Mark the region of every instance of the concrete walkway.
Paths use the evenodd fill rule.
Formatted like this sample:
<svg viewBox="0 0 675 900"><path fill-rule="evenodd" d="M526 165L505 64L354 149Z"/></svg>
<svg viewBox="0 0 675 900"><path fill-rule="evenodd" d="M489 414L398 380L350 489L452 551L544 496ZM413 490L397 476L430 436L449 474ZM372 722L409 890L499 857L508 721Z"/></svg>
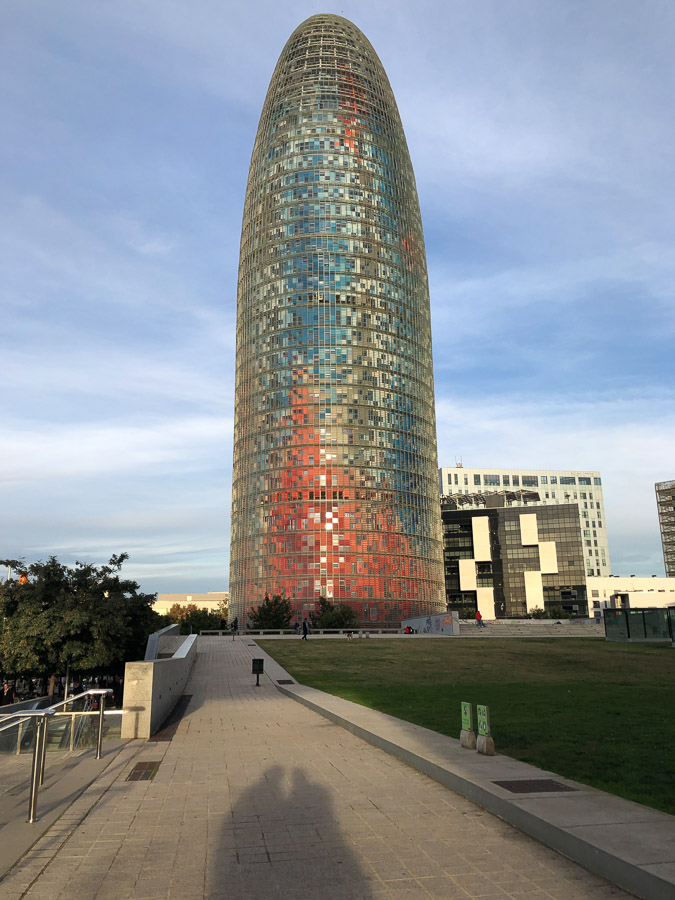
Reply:
<svg viewBox="0 0 675 900"><path fill-rule="evenodd" d="M273 898L319 900L374 898L482 898L486 900L596 900L629 896L408 765L282 694L266 675L257 689L251 671L251 654L263 655L248 637L233 641L224 637L199 639L197 661L186 691L193 699L170 742L128 742L102 774L68 809L0 883L1 900L29 897L41 900L194 900L201 898ZM154 780L128 781L129 773L142 761Z"/></svg>

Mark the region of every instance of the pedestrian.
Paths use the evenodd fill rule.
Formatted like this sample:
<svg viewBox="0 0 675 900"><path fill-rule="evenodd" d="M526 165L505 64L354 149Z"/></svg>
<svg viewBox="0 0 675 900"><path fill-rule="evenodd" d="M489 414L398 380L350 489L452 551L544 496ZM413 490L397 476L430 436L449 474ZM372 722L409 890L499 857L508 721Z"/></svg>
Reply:
<svg viewBox="0 0 675 900"><path fill-rule="evenodd" d="M476 626L479 627L485 627L483 622L482 620L482 616L479 610L477 610L475 615L476 621Z"/></svg>
<svg viewBox="0 0 675 900"><path fill-rule="evenodd" d="M3 689L1 701L2 705L8 705L14 703L13 689L10 685L8 681L5 681L3 685Z"/></svg>
<svg viewBox="0 0 675 900"><path fill-rule="evenodd" d="M236 617L233 621L231 626L233 635L238 635L238 617Z"/></svg>
<svg viewBox="0 0 675 900"><path fill-rule="evenodd" d="M309 632L308 624L306 619L303 619L302 627L303 637L302 635L302 640L307 640L308 630Z"/></svg>
<svg viewBox="0 0 675 900"><path fill-rule="evenodd" d="M298 635L299 635L300 629L299 623L296 621L293 626L295 634Z"/></svg>

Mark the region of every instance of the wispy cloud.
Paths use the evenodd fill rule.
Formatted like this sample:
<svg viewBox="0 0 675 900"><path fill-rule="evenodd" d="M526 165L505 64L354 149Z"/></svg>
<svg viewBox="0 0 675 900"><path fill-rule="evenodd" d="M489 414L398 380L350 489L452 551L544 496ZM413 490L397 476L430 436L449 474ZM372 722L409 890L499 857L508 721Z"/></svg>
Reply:
<svg viewBox="0 0 675 900"><path fill-rule="evenodd" d="M205 459L212 459L232 440L232 422L224 417L212 418L196 417L150 423L144 426L105 422L80 424L70 423L60 427L26 423L13 427L11 423L5 423L2 440L4 466L0 478L0 483L10 480L12 484L39 482L43 480L82 479L96 475L109 480L122 473L146 468L155 474L180 462L183 471L193 470L203 465Z"/></svg>

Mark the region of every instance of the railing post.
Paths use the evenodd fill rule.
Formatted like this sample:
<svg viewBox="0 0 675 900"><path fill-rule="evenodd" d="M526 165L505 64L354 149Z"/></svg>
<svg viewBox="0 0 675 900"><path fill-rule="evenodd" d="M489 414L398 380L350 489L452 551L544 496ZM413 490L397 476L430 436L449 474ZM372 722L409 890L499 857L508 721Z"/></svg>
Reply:
<svg viewBox="0 0 675 900"><path fill-rule="evenodd" d="M45 762L47 745L48 729L48 721L47 717L43 717L42 740L41 746L40 765L39 784L42 786L44 779Z"/></svg>
<svg viewBox="0 0 675 900"><path fill-rule="evenodd" d="M101 694L99 698L99 712L98 733L97 742L96 759L100 760L102 756L101 752L102 750L103 724L104 716L105 700L106 694Z"/></svg>
<svg viewBox="0 0 675 900"><path fill-rule="evenodd" d="M30 795L29 800L29 815L28 822L32 824L36 821L37 815L37 800L39 788L42 782L43 761L42 750L43 745L46 741L46 730L47 716L33 717L36 721L35 728L36 732L32 766Z"/></svg>

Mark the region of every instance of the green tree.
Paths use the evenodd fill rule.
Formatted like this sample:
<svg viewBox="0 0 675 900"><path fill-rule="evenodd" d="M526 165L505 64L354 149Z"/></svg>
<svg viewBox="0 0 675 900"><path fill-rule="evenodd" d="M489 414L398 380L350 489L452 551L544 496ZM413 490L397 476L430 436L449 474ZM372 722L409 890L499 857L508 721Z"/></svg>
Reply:
<svg viewBox="0 0 675 900"><path fill-rule="evenodd" d="M120 578L120 570L128 555L112 556L107 565L99 566L77 562L71 568L59 563L55 557L28 565L0 559L0 565L11 565L20 577L0 585L0 619L3 623L0 639L0 666L5 674L29 676L64 673L68 665L73 671L119 670L126 660L143 658L148 635L159 626L160 618L151 608L156 595L140 593L138 583Z"/></svg>
<svg viewBox="0 0 675 900"><path fill-rule="evenodd" d="M203 630L220 630L226 628L226 618L224 622L220 611L211 612L203 608L199 608L194 602L186 605L174 603L164 618L170 622L180 624L180 634L198 633Z"/></svg>
<svg viewBox="0 0 675 900"><path fill-rule="evenodd" d="M311 615L312 623L312 628L325 629L339 629L352 628L358 626L358 618L357 614L353 608L347 604L342 603L334 604L330 603L325 597L319 597L319 612Z"/></svg>
<svg viewBox="0 0 675 900"><path fill-rule="evenodd" d="M290 601L281 597L280 595L274 595L271 599L267 593L260 606L250 612L249 617L254 628L261 629L276 629L289 628L292 614L292 606Z"/></svg>

